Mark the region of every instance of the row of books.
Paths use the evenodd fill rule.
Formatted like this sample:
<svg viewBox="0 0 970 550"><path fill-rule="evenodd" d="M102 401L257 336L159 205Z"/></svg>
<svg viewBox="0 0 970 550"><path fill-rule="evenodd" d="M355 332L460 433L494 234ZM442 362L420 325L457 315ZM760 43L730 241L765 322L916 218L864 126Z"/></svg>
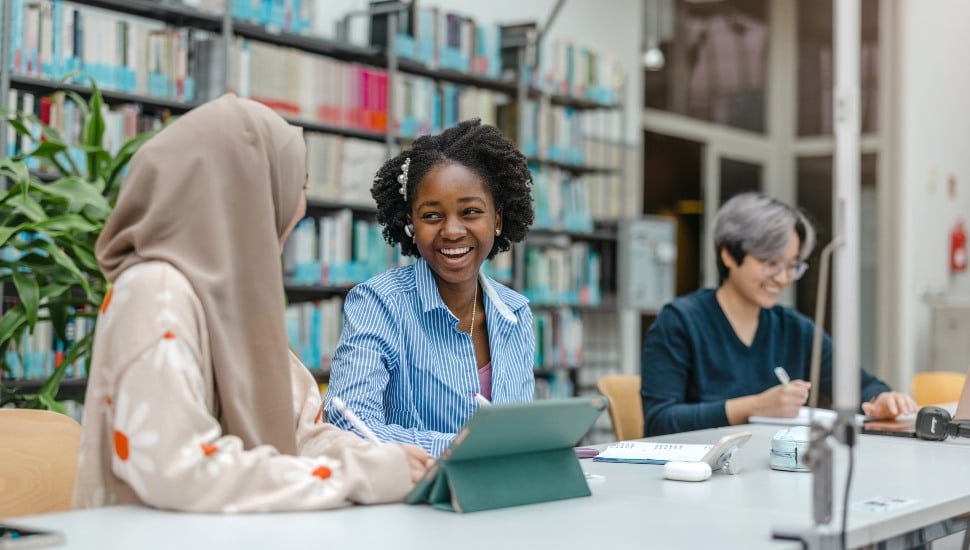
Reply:
<svg viewBox="0 0 970 550"><path fill-rule="evenodd" d="M402 256L399 249L388 246L383 238L381 226L373 221L355 219L351 210L343 209L335 213L314 218L306 218L300 221L284 247L284 270L291 283L304 285L349 286L361 282L394 266L405 265L410 262L410 258Z"/></svg>
<svg viewBox="0 0 970 550"><path fill-rule="evenodd" d="M582 365L583 357L583 320L577 311L566 308L561 308L554 311L533 311L534 318L533 322L536 340L535 365L544 368L574 368Z"/></svg>
<svg viewBox="0 0 970 550"><path fill-rule="evenodd" d="M536 377L535 384L534 398L539 399L562 398L575 397L574 385L569 376L569 371L563 370L559 370L544 377Z"/></svg>
<svg viewBox="0 0 970 550"><path fill-rule="evenodd" d="M7 125L7 157L30 153L42 142L41 130L37 123L41 123L55 130L67 144L75 144L81 142L83 129L83 110L64 94L44 96L12 89L8 92L7 107L9 111L34 116L36 121L25 115L22 121L32 135L26 136L17 133L13 126ZM161 116L144 114L138 105L125 104L113 106L103 105L102 114L105 124L102 146L112 154L116 153L125 141L141 133L159 128L164 122ZM85 169L87 158L82 149L75 149L70 152L72 160L81 170ZM30 157L26 159L29 169L40 171L46 168L40 165L37 158Z"/></svg>
<svg viewBox="0 0 970 550"><path fill-rule="evenodd" d="M415 1L400 17L396 45L397 55L418 61L429 67L450 69L497 78L513 78L518 69L518 60L514 50L503 57L503 37L514 40L522 25L504 26L492 22L483 23L470 16L445 10L435 5L424 6ZM595 51L588 46L568 39L557 39L544 46L550 51L541 53L540 66L542 70L533 72L533 85L552 93L583 98L603 104L616 104L618 90L623 84L623 71L618 60ZM386 16L377 15L371 17L370 44L386 47Z"/></svg>
<svg viewBox="0 0 970 550"><path fill-rule="evenodd" d="M224 91L222 40L208 32L169 27L158 22L128 17L54 0L14 0L11 67L15 74L57 80L76 70L92 76L102 88L159 98L191 102L215 98ZM387 131L388 75L384 69L340 61L266 43L235 38L230 53L230 84L235 93L262 101L283 114L309 121L382 133ZM493 111L494 92L450 85L441 86L429 78L407 77L398 83L396 106L400 119L393 122L405 137L436 132L465 118Z"/></svg>
<svg viewBox="0 0 970 550"><path fill-rule="evenodd" d="M77 341L86 336L94 328L94 319L89 316L79 316L72 310L70 319L66 327L66 341L58 338L50 321L40 320L35 324L33 330L25 329L16 345L4 351L4 358L7 369L6 376L17 379L36 380L44 380L54 372L55 368L66 368L65 378L85 378L87 373L87 365L83 358L70 365L62 365L66 351Z"/></svg>
<svg viewBox="0 0 970 550"><path fill-rule="evenodd" d="M521 115L525 120L520 140L523 153L530 157L536 157L568 164L584 164L585 154L583 135L585 114L570 107L557 106L544 101L542 102L529 102L521 107Z"/></svg>
<svg viewBox="0 0 970 550"><path fill-rule="evenodd" d="M343 298L335 297L325 300L289 305L285 311L286 329L291 347L304 364L312 371L329 371L330 365L343 325L343 316L342 312Z"/></svg>
<svg viewBox="0 0 970 550"><path fill-rule="evenodd" d="M308 34L313 29L313 11L319 3L312 0L231 0L231 15L236 19L253 23L277 32L282 31L298 34ZM205 5L198 8L216 12L220 12L225 9L225 0L201 0Z"/></svg>
<svg viewBox="0 0 970 550"><path fill-rule="evenodd" d="M586 45L567 39L551 40L551 46L545 50L540 49L539 76L538 86L552 93L575 97L581 97L601 104L610 105L617 103L625 77L620 61L611 56L598 52Z"/></svg>
<svg viewBox="0 0 970 550"><path fill-rule="evenodd" d="M368 66L348 63L271 44L236 38L230 53L230 81L238 94L258 100L272 107L282 114L332 125L365 130L380 133L387 131L388 75L386 70Z"/></svg>
<svg viewBox="0 0 970 550"><path fill-rule="evenodd" d="M437 132L467 118L478 117L487 123L494 123L495 104L505 99L503 94L479 88L437 82L429 78L405 75L395 80L394 99L395 121L388 121L388 96L389 78L386 70L309 54L295 49L241 39L237 39L232 48L230 64L232 84L239 95L252 98L271 106L282 114L304 120L380 133L388 131L388 124L393 122L396 135L408 138ZM218 91L218 75L213 78L200 76L200 88L210 95Z"/></svg>
<svg viewBox="0 0 970 550"><path fill-rule="evenodd" d="M497 78L502 75L503 69L500 48L500 25L491 22L482 23L469 16L444 10L437 6L423 6L413 1L408 9L400 15L398 31L395 38L397 55L414 60L432 68L442 68ZM376 15L371 18L371 43L386 49L386 16Z"/></svg>
<svg viewBox="0 0 970 550"><path fill-rule="evenodd" d="M189 102L206 100L220 95L225 88L223 46L220 38L204 31L169 27L157 22L128 17L54 0L11 0L15 3L11 68L17 74L56 80L77 69L91 76L105 89ZM496 124L496 106L508 103L508 97L497 92L410 75L395 80L395 121L388 121L389 76L384 69L345 62L271 44L235 38L229 53L230 87L241 96L254 98L293 118L381 134L387 132L391 123L396 133L406 138L436 132L467 118L480 117L486 123ZM529 102L520 108L526 120L521 146L526 155L577 164L584 162L582 115L572 109L541 102Z"/></svg>
<svg viewBox="0 0 970 550"><path fill-rule="evenodd" d="M533 191L535 214L535 227L539 229L562 230L581 232L587 232L593 229L593 214L590 208L592 191L584 178L574 177L570 172L551 166L530 165L533 178Z"/></svg>
<svg viewBox="0 0 970 550"><path fill-rule="evenodd" d="M631 209L634 203L630 199L630 192L628 183L624 181L625 159L633 159L633 155L626 155L624 149L629 146L619 142L587 139L584 145L585 157L592 166L613 168L605 171L584 174L582 179L586 184L586 209L591 217L598 220L615 219L639 215Z"/></svg>
<svg viewBox="0 0 970 550"><path fill-rule="evenodd" d="M10 69L16 74L58 80L73 71L82 71L96 80L101 87L142 95L190 102L197 99L195 81L197 69L191 61L199 40L210 34L198 30L167 27L162 23L138 18L124 17L87 7L74 5L60 0L10 0L12 12L10 44L11 48Z"/></svg>
<svg viewBox="0 0 970 550"><path fill-rule="evenodd" d="M525 287L522 292L536 305L581 305L594 306L600 304L602 299L601 286L601 260L598 252L590 248L589 244L584 242L573 242L564 248L552 247L527 247L525 253Z"/></svg>
<svg viewBox="0 0 970 550"><path fill-rule="evenodd" d="M307 146L308 172L307 198L329 201L337 201L350 204L374 206L374 202L370 192L374 176L387 158L386 150L383 144L330 134L316 133L305 133L304 138Z"/></svg>
<svg viewBox="0 0 970 550"><path fill-rule="evenodd" d="M413 0L397 16L395 50L400 57L414 60L432 69L448 69L495 78L513 78L518 69L516 51L503 52L503 45L508 51L508 39L516 39L523 28L530 25L501 25L493 21L482 21L467 14L448 9L443 2L420 2ZM336 8L327 3L304 0L231 0L232 17L272 30L341 40L360 45L368 44L386 50L388 18L386 14L376 14L368 18L350 18L343 37L337 31L346 15L340 8L349 9L353 6L346 3ZM549 41L540 47L539 71L532 71L532 84L551 93L583 98L605 104L615 104L625 76L618 60L595 50L579 41L562 38ZM220 14L224 8L224 0L181 0L184 5ZM379 6L390 2L372 0L371 5Z"/></svg>

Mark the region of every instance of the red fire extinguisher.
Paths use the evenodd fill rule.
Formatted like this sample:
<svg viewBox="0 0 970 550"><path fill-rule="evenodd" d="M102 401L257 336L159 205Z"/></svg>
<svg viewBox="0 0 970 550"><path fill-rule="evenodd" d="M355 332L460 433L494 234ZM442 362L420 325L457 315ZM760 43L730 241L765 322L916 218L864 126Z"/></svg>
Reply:
<svg viewBox="0 0 970 550"><path fill-rule="evenodd" d="M950 267L952 275L966 271L967 266L966 234L963 219L957 221L951 232L950 239Z"/></svg>

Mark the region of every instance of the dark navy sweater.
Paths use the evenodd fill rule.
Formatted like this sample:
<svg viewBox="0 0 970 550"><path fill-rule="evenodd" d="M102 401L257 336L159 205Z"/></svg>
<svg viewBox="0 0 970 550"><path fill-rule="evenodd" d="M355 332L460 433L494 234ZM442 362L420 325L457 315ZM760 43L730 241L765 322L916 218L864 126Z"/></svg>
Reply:
<svg viewBox="0 0 970 550"><path fill-rule="evenodd" d="M809 380L810 357L814 326L812 321L795 310L781 306L761 310L756 334L751 345L747 346L739 339L716 299L714 289L703 289L674 300L664 307L647 333L641 364L643 406L646 436L726 426L728 422L725 410L725 400L759 393L779 383L773 369L781 365L792 379ZM823 339L820 386L820 398L832 396L832 343L826 333ZM864 402L891 388L861 368L861 398Z"/></svg>

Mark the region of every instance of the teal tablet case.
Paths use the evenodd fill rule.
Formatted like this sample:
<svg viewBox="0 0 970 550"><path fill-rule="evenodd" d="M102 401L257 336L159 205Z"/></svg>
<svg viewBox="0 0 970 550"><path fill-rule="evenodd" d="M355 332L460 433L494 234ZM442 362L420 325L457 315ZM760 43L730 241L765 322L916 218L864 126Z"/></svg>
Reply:
<svg viewBox="0 0 970 550"><path fill-rule="evenodd" d="M405 499L411 504L429 503L437 508L459 512L470 512L591 495L573 447L589 429L609 403L604 396L542 400L528 403L500 404L480 408L457 435L452 443Z"/></svg>

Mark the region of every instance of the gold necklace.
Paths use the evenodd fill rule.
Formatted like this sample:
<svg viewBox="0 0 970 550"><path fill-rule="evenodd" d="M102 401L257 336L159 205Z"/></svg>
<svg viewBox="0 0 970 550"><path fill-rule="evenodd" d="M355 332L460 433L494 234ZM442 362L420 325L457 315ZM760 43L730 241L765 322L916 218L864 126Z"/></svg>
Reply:
<svg viewBox="0 0 970 550"><path fill-rule="evenodd" d="M476 281L476 288L475 293L473 299L473 306L472 311L471 322L469 332L470 337L473 335L475 319L476 312L477 300L478 286Z"/></svg>

